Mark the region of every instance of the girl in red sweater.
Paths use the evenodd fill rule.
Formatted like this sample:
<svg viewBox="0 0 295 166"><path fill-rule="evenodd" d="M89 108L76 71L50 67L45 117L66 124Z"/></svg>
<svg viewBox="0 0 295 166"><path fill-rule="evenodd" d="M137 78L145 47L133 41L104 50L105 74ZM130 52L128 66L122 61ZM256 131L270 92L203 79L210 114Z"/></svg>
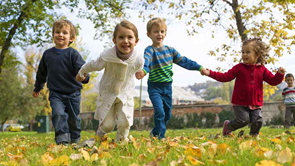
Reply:
<svg viewBox="0 0 295 166"><path fill-rule="evenodd" d="M263 103L263 81L264 81L273 86L280 84L283 80L285 72L284 68L280 67L275 75L274 75L263 65L266 64L266 59L269 58L269 53L270 47L264 42L262 42L260 38L254 38L245 40L242 45L242 63L237 64L231 69L224 73L217 72L207 69L205 75L206 75L218 81L223 82L228 82L235 79L235 83L232 97L232 101L235 117L235 119L230 121L225 119L223 129L223 135L226 136L231 134L231 132L243 127L250 123L251 123L250 135L257 136L262 126L262 119L261 110Z"/></svg>

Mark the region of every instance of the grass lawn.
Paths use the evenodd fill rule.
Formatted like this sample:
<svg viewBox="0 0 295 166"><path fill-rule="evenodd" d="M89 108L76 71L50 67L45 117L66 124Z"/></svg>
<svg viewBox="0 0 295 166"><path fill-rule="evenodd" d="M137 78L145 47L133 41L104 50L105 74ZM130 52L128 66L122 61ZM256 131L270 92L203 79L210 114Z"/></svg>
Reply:
<svg viewBox="0 0 295 166"><path fill-rule="evenodd" d="M167 130L167 140L149 139L149 131L130 131L132 137L128 143L119 143L111 141L116 138L116 131L109 134L107 140L101 143L95 143L93 147L87 147L75 149L73 145L64 146L55 144L54 139L54 133L42 134L34 132L8 132L0 133L0 165L61 165L122 165L126 166L130 165L134 166L141 165L202 165L233 165L237 166L262 165L268 166L281 165L295 165L295 157L294 153L295 145L294 139L295 129L291 127L290 133L286 134L284 129L274 129L266 127L262 128L259 138L253 138L248 135L249 131L248 127L244 127L245 131L243 137L238 137L239 130L235 131L233 136L227 137L223 137L221 133L221 129L195 129L173 130ZM94 131L89 132L83 131L81 141L89 139L94 137Z"/></svg>

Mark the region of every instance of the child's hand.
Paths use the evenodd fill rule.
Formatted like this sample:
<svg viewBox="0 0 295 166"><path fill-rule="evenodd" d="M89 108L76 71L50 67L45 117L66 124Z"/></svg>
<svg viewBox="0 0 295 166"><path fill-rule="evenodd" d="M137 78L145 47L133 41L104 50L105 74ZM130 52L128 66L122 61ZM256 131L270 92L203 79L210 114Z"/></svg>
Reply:
<svg viewBox="0 0 295 166"><path fill-rule="evenodd" d="M37 97L40 95L40 92L36 92L34 90L32 96L36 98Z"/></svg>
<svg viewBox="0 0 295 166"><path fill-rule="evenodd" d="M209 76L210 74L210 70L206 68L202 68L200 72L201 72L201 75L204 75Z"/></svg>
<svg viewBox="0 0 295 166"><path fill-rule="evenodd" d="M138 71L140 72L136 72L135 75L138 80L143 78L145 76L145 72L143 71Z"/></svg>
<svg viewBox="0 0 295 166"><path fill-rule="evenodd" d="M87 76L86 72L85 74L84 72L84 77L80 77L80 75L78 73L76 76L76 80L79 82L81 82L85 80Z"/></svg>
<svg viewBox="0 0 295 166"><path fill-rule="evenodd" d="M286 71L285 70L283 67L280 67L278 70L279 73L281 74L285 74Z"/></svg>

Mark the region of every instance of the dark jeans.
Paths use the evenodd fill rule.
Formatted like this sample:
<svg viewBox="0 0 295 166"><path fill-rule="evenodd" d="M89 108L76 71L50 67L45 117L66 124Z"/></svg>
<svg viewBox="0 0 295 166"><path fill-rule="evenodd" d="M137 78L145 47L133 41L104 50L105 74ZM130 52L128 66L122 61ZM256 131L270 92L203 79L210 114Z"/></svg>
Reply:
<svg viewBox="0 0 295 166"><path fill-rule="evenodd" d="M148 82L148 89L149 97L153 105L154 109L154 118L155 126L152 131L152 134L157 137L161 139L161 138L165 138L166 126L166 125L171 118L172 102L172 82L166 83L156 83Z"/></svg>
<svg viewBox="0 0 295 166"><path fill-rule="evenodd" d="M291 125L292 115L293 113L293 121L295 121L295 108L294 106L290 107L291 106L286 106L285 115L285 128L288 129L289 129Z"/></svg>
<svg viewBox="0 0 295 166"><path fill-rule="evenodd" d="M80 140L81 124L81 120L79 116L80 110L80 105L81 93L82 92L78 91L72 94L67 95L61 94L50 90L49 99L52 110L52 122L55 129L55 140L57 144L62 143L60 142L74 143L78 143Z"/></svg>
<svg viewBox="0 0 295 166"><path fill-rule="evenodd" d="M250 135L258 135L260 130L262 126L262 118L261 109L258 109L252 110L247 107L241 106L233 106L235 117L235 119L230 121L231 122L227 124L227 129L231 131L241 128L251 123L250 131Z"/></svg>

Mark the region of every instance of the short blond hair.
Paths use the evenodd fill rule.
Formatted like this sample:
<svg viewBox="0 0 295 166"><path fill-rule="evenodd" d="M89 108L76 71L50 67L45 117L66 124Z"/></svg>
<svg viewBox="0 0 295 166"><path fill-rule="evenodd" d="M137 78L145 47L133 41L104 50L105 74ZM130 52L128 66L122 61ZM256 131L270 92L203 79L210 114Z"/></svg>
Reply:
<svg viewBox="0 0 295 166"><path fill-rule="evenodd" d="M70 39L73 39L76 35L77 31L75 26L68 20L66 20L60 19L62 20L55 21L53 25L52 34L53 37L54 35L55 30L60 29L64 27L69 27L70 31ZM69 42L69 46L71 43L73 42Z"/></svg>
<svg viewBox="0 0 295 166"><path fill-rule="evenodd" d="M167 26L164 20L160 18L156 17L154 18L152 18L149 22L148 20L147 27L147 32L150 33L152 29L153 25L154 26L164 27L166 32L167 30Z"/></svg>
<svg viewBox="0 0 295 166"><path fill-rule="evenodd" d="M115 39L117 35L117 33L120 27L122 27L132 30L137 41L138 39L138 31L135 25L129 21L125 20L122 21L118 24L116 26L113 33L113 39Z"/></svg>

